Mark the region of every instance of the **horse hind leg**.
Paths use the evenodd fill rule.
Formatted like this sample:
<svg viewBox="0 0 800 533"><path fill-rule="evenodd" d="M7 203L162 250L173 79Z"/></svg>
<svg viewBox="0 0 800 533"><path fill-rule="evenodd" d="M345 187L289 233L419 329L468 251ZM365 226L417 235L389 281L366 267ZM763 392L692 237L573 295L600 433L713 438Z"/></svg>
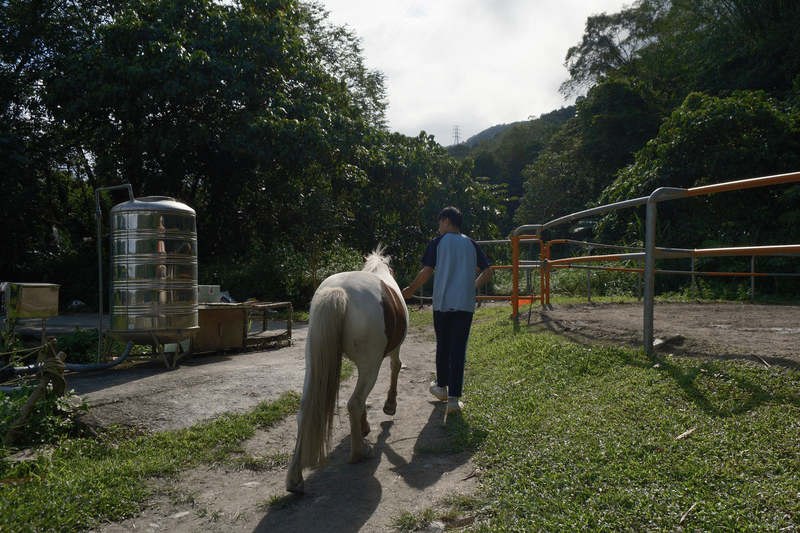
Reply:
<svg viewBox="0 0 800 533"><path fill-rule="evenodd" d="M391 371L390 386L386 400L383 409L384 413L391 416L396 413L397 401L397 386L399 373L402 366L402 364L399 358L399 346L396 350L392 351L389 355L391 359Z"/></svg>
<svg viewBox="0 0 800 533"><path fill-rule="evenodd" d="M369 434L371 430L367 419L366 407L362 413L360 422L361 428L361 434L364 438Z"/></svg>
<svg viewBox="0 0 800 533"><path fill-rule="evenodd" d="M376 382L380 364L365 368L359 367L356 387L347 405L350 423L351 449L349 462L354 463L371 458L373 454L372 447L362 438L366 434L364 428L366 427L368 433L368 424L366 418L366 399Z"/></svg>
<svg viewBox="0 0 800 533"><path fill-rule="evenodd" d="M304 488L304 482L300 457L299 442L295 449L295 452L289 465L286 478L286 490L293 493L301 495L305 493Z"/></svg>

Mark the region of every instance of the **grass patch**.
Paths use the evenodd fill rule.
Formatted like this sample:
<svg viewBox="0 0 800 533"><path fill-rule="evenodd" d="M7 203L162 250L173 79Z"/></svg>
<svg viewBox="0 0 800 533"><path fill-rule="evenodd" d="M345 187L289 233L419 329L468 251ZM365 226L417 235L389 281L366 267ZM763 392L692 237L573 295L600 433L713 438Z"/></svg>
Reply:
<svg viewBox="0 0 800 533"><path fill-rule="evenodd" d="M285 509L290 507L296 503L299 502L302 497L295 494L287 494L272 494L265 500L259 504L259 508L264 511L281 509Z"/></svg>
<svg viewBox="0 0 800 533"><path fill-rule="evenodd" d="M432 312L429 310L420 310L412 306L408 306L409 316L409 328L423 328L432 325Z"/></svg>
<svg viewBox="0 0 800 533"><path fill-rule="evenodd" d="M103 432L100 438L63 440L32 461L12 462L8 457L8 450L3 450L4 456L0 464L0 480L18 480L0 484L0 531L77 531L90 529L105 521L115 521L136 515L151 493L147 483L150 478L168 477L200 463L230 463L229 455L239 450L242 441L252 436L257 428L265 429L298 410L300 395L289 392L272 403L263 402L244 414L221 416L185 429L145 435L135 435L126 430L112 428ZM219 518L219 511L202 509L203 516L213 522ZM256 467L256 459L250 465Z"/></svg>
<svg viewBox="0 0 800 533"><path fill-rule="evenodd" d="M240 470L248 470L254 472L261 472L273 470L280 467L287 466L291 459L291 454L284 452L276 452L268 456L243 456L230 460L231 463Z"/></svg>
<svg viewBox="0 0 800 533"><path fill-rule="evenodd" d="M414 450L420 453L443 454L454 454L477 449L487 436L486 432L483 428L473 426L466 420L461 412L458 412L447 416L445 427L447 438L442 441L430 446L416 446Z"/></svg>
<svg viewBox="0 0 800 533"><path fill-rule="evenodd" d="M344 357L342 360L342 365L340 373L340 379L342 383L348 380L354 375L356 371L356 367L354 363L348 358Z"/></svg>
<svg viewBox="0 0 800 533"><path fill-rule="evenodd" d="M396 531L403 532L413 532L425 529L431 522L437 518L437 513L433 510L429 508L424 508L426 509L416 512L403 511L393 519L391 525Z"/></svg>
<svg viewBox="0 0 800 533"><path fill-rule="evenodd" d="M479 531L559 531L587 529L601 531L673 531L681 527L697 531L788 531L800 528L800 377L797 372L773 367L765 369L740 361L702 360L645 354L642 350L602 348L571 343L551 334L535 334L505 318L474 323L469 346L464 393L470 404L463 414L469 425L485 434L474 459L482 471L483 487L476 506L478 519L473 528Z"/></svg>

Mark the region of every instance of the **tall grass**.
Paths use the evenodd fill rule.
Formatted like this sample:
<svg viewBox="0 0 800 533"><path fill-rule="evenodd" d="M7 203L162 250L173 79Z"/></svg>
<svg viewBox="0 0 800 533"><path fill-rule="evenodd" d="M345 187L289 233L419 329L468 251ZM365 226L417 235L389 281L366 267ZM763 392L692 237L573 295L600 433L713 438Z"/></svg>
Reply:
<svg viewBox="0 0 800 533"><path fill-rule="evenodd" d="M551 334L534 334L507 318L475 323L470 341L465 396L469 400L464 420L485 435L474 459L484 471L476 531L677 531L798 531L800 524L800 377L797 372L779 368L762 368L746 362L707 360L646 355L643 351L578 345Z"/></svg>

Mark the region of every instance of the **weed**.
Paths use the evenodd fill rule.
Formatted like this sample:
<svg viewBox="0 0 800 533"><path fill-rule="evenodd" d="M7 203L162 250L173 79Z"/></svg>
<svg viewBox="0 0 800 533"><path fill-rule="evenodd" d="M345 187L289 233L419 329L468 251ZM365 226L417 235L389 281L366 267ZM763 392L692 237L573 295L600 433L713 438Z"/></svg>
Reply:
<svg viewBox="0 0 800 533"><path fill-rule="evenodd" d="M197 502L197 497L196 493L187 491L180 490L170 495L170 501L173 505L190 504L193 508Z"/></svg>
<svg viewBox="0 0 800 533"><path fill-rule="evenodd" d="M345 382L345 381L350 379L355 373L356 368L354 363L346 358L342 358L341 377L341 382Z"/></svg>
<svg viewBox="0 0 800 533"><path fill-rule="evenodd" d="M264 501L259 504L259 508L263 510L276 509L284 509L288 508L300 500L297 495L291 494L287 494L272 494Z"/></svg>
<svg viewBox="0 0 800 533"><path fill-rule="evenodd" d="M67 353L67 363L78 364L90 364L97 363L98 333L97 329L82 330L77 328L73 331L58 336L58 350ZM108 348L108 352L121 355L125 349L125 344L115 341L109 341L113 343ZM143 346L138 346L133 348L131 353L138 354L146 353L147 348Z"/></svg>
<svg viewBox="0 0 800 533"><path fill-rule="evenodd" d="M205 518L209 523L214 523L218 522L220 518L224 516L224 513L220 510L211 510L207 507L204 507L197 510L198 517Z"/></svg>
<svg viewBox="0 0 800 533"><path fill-rule="evenodd" d="M276 452L269 456L249 457L251 456L238 457L231 462L242 470L249 470L255 472L260 472L272 470L288 465L291 459L291 455L286 452Z"/></svg>
<svg viewBox="0 0 800 533"><path fill-rule="evenodd" d="M16 446L32 446L55 443L60 439L76 432L76 426L73 417L79 413L90 410L88 404L70 391L64 397L59 397L49 389L38 398L26 420L24 429L20 434L15 442ZM29 384L13 391L10 395L0 395L0 434L5 436L16 420L21 409L36 387Z"/></svg>
<svg viewBox="0 0 800 533"><path fill-rule="evenodd" d="M414 513L407 511L402 511L397 517L393 518L391 524L394 529L400 532L413 532L422 530L428 526L432 521L436 519L436 514L431 508L425 508L424 510Z"/></svg>
<svg viewBox="0 0 800 533"><path fill-rule="evenodd" d="M474 496L459 494L456 493L445 497L441 500L443 504L449 506L458 511L471 511L476 509L478 502Z"/></svg>

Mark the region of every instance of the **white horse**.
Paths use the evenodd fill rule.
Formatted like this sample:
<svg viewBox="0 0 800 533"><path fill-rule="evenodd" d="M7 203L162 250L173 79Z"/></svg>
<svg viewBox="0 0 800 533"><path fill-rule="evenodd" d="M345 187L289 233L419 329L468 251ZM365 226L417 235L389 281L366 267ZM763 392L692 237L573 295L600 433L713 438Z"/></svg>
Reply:
<svg viewBox="0 0 800 533"><path fill-rule="evenodd" d="M408 310L389 266L390 257L382 255L386 248L380 245L366 258L363 270L336 274L327 278L316 290L310 306L309 323L305 356L306 368L303 392L297 417L298 433L296 445L286 478L286 487L289 492L304 494L303 469L323 466L331 445L331 432L335 408L337 403L343 353L356 365L358 372L357 385L347 404L351 438L350 462L355 463L372 457L372 448L363 438L370 430L366 415L365 402L376 382L383 359L388 356L391 360L391 383L383 410L388 416L396 413L397 380L401 365L398 352L407 332Z"/></svg>

